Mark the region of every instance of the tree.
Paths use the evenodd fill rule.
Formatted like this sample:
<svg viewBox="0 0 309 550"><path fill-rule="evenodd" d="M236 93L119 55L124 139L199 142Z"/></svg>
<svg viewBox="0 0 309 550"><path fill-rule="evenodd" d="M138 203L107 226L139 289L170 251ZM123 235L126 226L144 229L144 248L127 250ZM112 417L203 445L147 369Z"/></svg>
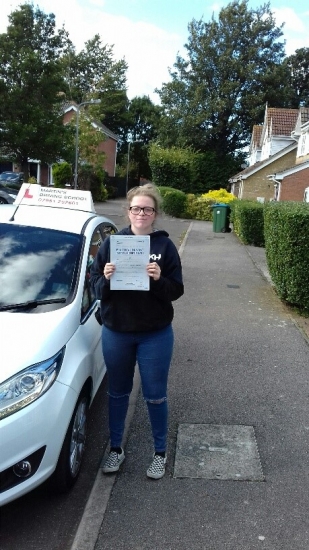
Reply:
<svg viewBox="0 0 309 550"><path fill-rule="evenodd" d="M129 124L128 133L130 134L130 138L132 142L138 141L142 142L146 145L157 137L161 115L161 107L154 104L148 96L134 97L130 102L128 112Z"/></svg>
<svg viewBox="0 0 309 550"><path fill-rule="evenodd" d="M288 71L288 75L290 86L288 97L289 103L289 107L294 108L298 108L301 106L309 107L309 48L296 49L295 54L288 57L283 61Z"/></svg>
<svg viewBox="0 0 309 550"><path fill-rule="evenodd" d="M79 152L79 160L81 164L86 164L91 165L96 172L102 171L103 176L103 169L102 167L106 158L106 154L102 151L98 150L100 143L106 139L102 131L92 123L96 118L96 111L98 111L99 107L89 105L80 112L79 119L79 138L78 142ZM76 120L73 116L72 121L73 128L75 128Z"/></svg>
<svg viewBox="0 0 309 550"><path fill-rule="evenodd" d="M62 29L56 32L55 27L55 18L53 14L46 15L39 8L35 9L31 4L24 4L17 10L11 13L9 17L9 25L6 33L0 35L0 91L1 95L0 112L0 144L1 152L20 165L27 181L28 173L28 158L37 159L50 164L66 156L66 148L71 136L70 130L63 125L61 107L66 86L62 76L60 61L61 55L69 43L67 33Z"/></svg>
<svg viewBox="0 0 309 550"><path fill-rule="evenodd" d="M64 77L67 85L67 93L69 98L78 104L94 96L101 99L100 112L100 121L124 140L127 121L127 113L129 102L126 92L126 72L128 67L126 61L122 59L115 62L113 54L113 46L103 45L100 37L97 33L93 38L85 43L85 48L77 54L74 47L69 48L62 59Z"/></svg>
<svg viewBox="0 0 309 550"><path fill-rule="evenodd" d="M171 82L164 84L161 90L157 90L161 99L164 115L159 136L162 143L168 146L172 144L182 147L189 145L200 151L214 151L218 157L231 153L235 154L244 148L249 142L253 124L261 122L266 102L273 104L274 97L278 106L286 101L284 93L286 82L283 77L286 73L281 65L284 55L284 42L279 41L282 35L282 26L277 28L269 3L255 9L248 9L248 0L235 0L220 10L218 20L213 16L209 23L194 20L188 25L189 35L188 42L185 46L188 55L186 60L178 56L174 65L175 70L170 71Z"/></svg>
<svg viewBox="0 0 309 550"><path fill-rule="evenodd" d="M85 47L77 54L73 45L67 51L62 60L65 79L67 83L71 99L79 103L83 101L94 93L97 93L99 89L103 92L107 90L111 85L116 89L126 90L126 76L127 64L124 59L116 62L113 57L113 46L107 45L102 45L100 36L97 33L93 38L85 42Z"/></svg>
<svg viewBox="0 0 309 550"><path fill-rule="evenodd" d="M151 179L151 171L148 158L149 143L157 138L161 116L161 107L154 104L148 96L134 97L130 102L128 107L126 133L126 141L120 149L119 162L126 166L128 159L128 144L131 143L130 150L130 163L129 170L130 176L138 180L142 177Z"/></svg>

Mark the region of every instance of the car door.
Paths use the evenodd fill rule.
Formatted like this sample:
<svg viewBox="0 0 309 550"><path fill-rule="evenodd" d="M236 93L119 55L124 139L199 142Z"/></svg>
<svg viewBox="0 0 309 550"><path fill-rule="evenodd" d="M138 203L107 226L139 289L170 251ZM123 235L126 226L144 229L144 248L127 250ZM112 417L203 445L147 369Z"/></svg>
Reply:
<svg viewBox="0 0 309 550"><path fill-rule="evenodd" d="M93 371L94 396L101 382L106 371L102 353L101 338L101 326L97 319L97 313L99 313L99 300L96 299L93 289L90 284L90 272L91 266L96 256L101 244L107 236L117 232L117 228L113 224L104 222L98 225L93 232L90 243L87 259L87 265L81 311L81 323L83 326L83 331L88 340L88 345L91 350Z"/></svg>

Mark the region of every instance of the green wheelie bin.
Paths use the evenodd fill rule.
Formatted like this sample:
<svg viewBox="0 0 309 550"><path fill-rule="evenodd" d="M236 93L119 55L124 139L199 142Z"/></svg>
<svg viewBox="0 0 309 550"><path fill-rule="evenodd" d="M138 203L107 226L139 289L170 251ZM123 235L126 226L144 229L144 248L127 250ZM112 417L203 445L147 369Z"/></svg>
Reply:
<svg viewBox="0 0 309 550"><path fill-rule="evenodd" d="M231 230L229 226L230 218L230 212L231 210L229 204L220 203L212 205L213 215L213 232L218 233L230 232Z"/></svg>

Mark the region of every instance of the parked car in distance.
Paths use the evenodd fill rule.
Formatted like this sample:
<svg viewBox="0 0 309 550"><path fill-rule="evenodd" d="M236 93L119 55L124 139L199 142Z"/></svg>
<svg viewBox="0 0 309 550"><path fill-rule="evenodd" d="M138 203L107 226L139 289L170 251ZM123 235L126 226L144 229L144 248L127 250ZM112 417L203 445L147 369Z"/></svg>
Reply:
<svg viewBox="0 0 309 550"><path fill-rule="evenodd" d="M96 318L98 303L89 281L90 267L102 241L117 230L112 221L96 213L90 191L48 188L27 184L22 185L14 203L0 206L0 315L1 337L0 400L0 429L1 437L0 468L0 507L24 495L50 478L52 488L64 492L71 488L79 475L85 446L88 410L98 390L106 371L101 344L101 327Z"/></svg>
<svg viewBox="0 0 309 550"><path fill-rule="evenodd" d="M0 205L3 204L9 204L13 203L16 198L18 191L17 189L14 189L0 183Z"/></svg>
<svg viewBox="0 0 309 550"><path fill-rule="evenodd" d="M19 190L23 182L23 173L21 172L5 171L0 174L0 183L4 185L8 185L12 188L17 188L15 189Z"/></svg>

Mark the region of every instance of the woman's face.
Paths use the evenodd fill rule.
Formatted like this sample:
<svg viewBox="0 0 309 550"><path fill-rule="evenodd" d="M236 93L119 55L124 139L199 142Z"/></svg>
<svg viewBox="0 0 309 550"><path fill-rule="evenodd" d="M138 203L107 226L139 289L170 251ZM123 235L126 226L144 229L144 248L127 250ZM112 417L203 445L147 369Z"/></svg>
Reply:
<svg viewBox="0 0 309 550"><path fill-rule="evenodd" d="M137 235L146 235L152 233L152 225L156 217L156 212L146 214L142 209L138 214L134 214L129 209L129 220L130 218L132 232ZM147 213L147 209L155 209L155 205L154 201L151 197L139 195L132 198L130 205L130 207L136 207L145 208Z"/></svg>

